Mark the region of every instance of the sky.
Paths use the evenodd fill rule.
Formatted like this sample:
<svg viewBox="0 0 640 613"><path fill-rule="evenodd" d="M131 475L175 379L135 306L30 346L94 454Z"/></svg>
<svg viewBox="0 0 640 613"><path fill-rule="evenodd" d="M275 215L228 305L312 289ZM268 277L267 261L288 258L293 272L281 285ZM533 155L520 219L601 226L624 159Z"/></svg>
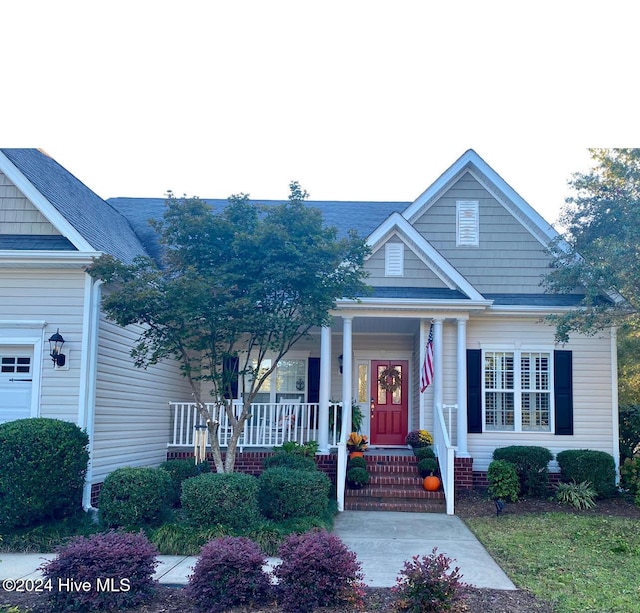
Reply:
<svg viewBox="0 0 640 613"><path fill-rule="evenodd" d="M637 33L640 5L636 0L581 1L361 0L196 0L1 1L0 147L41 147L102 197L162 197L168 192L216 199L243 192L257 199L286 198L290 181L298 180L314 200L414 200L469 147L473 149L546 219L554 223L569 191L567 183L573 173L589 169L588 147L632 146L640 142L637 108Z"/></svg>

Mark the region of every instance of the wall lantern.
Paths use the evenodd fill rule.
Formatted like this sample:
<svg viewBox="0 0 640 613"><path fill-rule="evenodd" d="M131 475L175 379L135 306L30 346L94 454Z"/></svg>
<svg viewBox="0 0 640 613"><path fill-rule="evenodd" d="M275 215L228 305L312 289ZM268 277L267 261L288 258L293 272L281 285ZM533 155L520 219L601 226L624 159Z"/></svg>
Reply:
<svg viewBox="0 0 640 613"><path fill-rule="evenodd" d="M60 334L57 328L57 332L51 336L48 340L50 347L50 355L54 364L54 367L64 367L66 359L64 354L60 353L65 342L64 338Z"/></svg>
<svg viewBox="0 0 640 613"><path fill-rule="evenodd" d="M338 356L339 371L341 375L343 372L343 356L342 354Z"/></svg>

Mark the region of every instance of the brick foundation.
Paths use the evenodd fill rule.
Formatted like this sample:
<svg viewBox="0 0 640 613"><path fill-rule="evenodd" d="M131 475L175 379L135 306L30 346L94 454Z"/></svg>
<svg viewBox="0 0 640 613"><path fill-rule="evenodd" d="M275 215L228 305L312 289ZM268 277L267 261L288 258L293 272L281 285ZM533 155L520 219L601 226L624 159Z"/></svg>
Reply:
<svg viewBox="0 0 640 613"><path fill-rule="evenodd" d="M236 471L258 476L262 473L264 459L274 454L272 451L245 451L236 453L235 468ZM325 454L323 455L316 455L314 459L319 470L325 473L331 480L332 484L336 484L337 462L337 454ZM171 450L167 452L167 460L178 459L187 459L193 457L193 451ZM212 454L208 453L207 458L212 470L215 471ZM223 451L222 458L224 463L226 454Z"/></svg>
<svg viewBox="0 0 640 613"><path fill-rule="evenodd" d="M456 457L454 461L454 486L456 490L468 490L473 489L474 485L473 470L472 472L473 460L471 457Z"/></svg>

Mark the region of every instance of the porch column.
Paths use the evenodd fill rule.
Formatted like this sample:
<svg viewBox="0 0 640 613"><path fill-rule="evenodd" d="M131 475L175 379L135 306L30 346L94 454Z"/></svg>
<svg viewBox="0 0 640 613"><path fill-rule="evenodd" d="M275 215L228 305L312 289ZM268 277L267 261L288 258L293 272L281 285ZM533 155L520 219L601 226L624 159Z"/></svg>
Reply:
<svg viewBox="0 0 640 613"><path fill-rule="evenodd" d="M353 317L343 317L343 345L342 352L343 358L342 391L343 413L343 427L347 437L352 428L351 404L352 400L352 325Z"/></svg>
<svg viewBox="0 0 640 613"><path fill-rule="evenodd" d="M443 319L434 319L434 339L433 343L434 353L434 407L443 404Z"/></svg>
<svg viewBox="0 0 640 613"><path fill-rule="evenodd" d="M320 378L318 424L318 435L319 453L325 454L329 454L329 411L331 368L331 328L325 325L321 330L320 374Z"/></svg>
<svg viewBox="0 0 640 613"><path fill-rule="evenodd" d="M458 317L457 322L457 404L458 408L457 415L457 457L470 457L467 445L467 373L466 350L466 319Z"/></svg>

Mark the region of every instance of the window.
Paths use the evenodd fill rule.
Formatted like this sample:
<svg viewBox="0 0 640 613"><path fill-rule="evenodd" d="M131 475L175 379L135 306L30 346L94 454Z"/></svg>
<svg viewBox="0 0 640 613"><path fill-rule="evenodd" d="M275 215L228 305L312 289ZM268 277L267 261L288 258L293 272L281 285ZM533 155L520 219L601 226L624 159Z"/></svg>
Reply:
<svg viewBox="0 0 640 613"><path fill-rule="evenodd" d="M485 428L488 431L538 431L549 432L551 423L552 393L551 353L532 351L484 351L484 387L483 391Z"/></svg>
<svg viewBox="0 0 640 613"><path fill-rule="evenodd" d="M385 276L404 276L404 243L387 243L385 246Z"/></svg>
<svg viewBox="0 0 640 613"><path fill-rule="evenodd" d="M1 357L1 364L0 368L2 373L18 373L27 374L30 372L31 362L31 357L22 357L12 356L10 357Z"/></svg>
<svg viewBox="0 0 640 613"><path fill-rule="evenodd" d="M281 402L282 398L290 399L298 399L302 402L305 402L307 384L306 367L306 359L284 359L279 361L274 372L265 380L254 402L265 403ZM262 361L261 373L267 370L271 367L271 360L267 359Z"/></svg>
<svg viewBox="0 0 640 613"><path fill-rule="evenodd" d="M456 246L479 246L479 201L456 201L456 223L457 227Z"/></svg>

